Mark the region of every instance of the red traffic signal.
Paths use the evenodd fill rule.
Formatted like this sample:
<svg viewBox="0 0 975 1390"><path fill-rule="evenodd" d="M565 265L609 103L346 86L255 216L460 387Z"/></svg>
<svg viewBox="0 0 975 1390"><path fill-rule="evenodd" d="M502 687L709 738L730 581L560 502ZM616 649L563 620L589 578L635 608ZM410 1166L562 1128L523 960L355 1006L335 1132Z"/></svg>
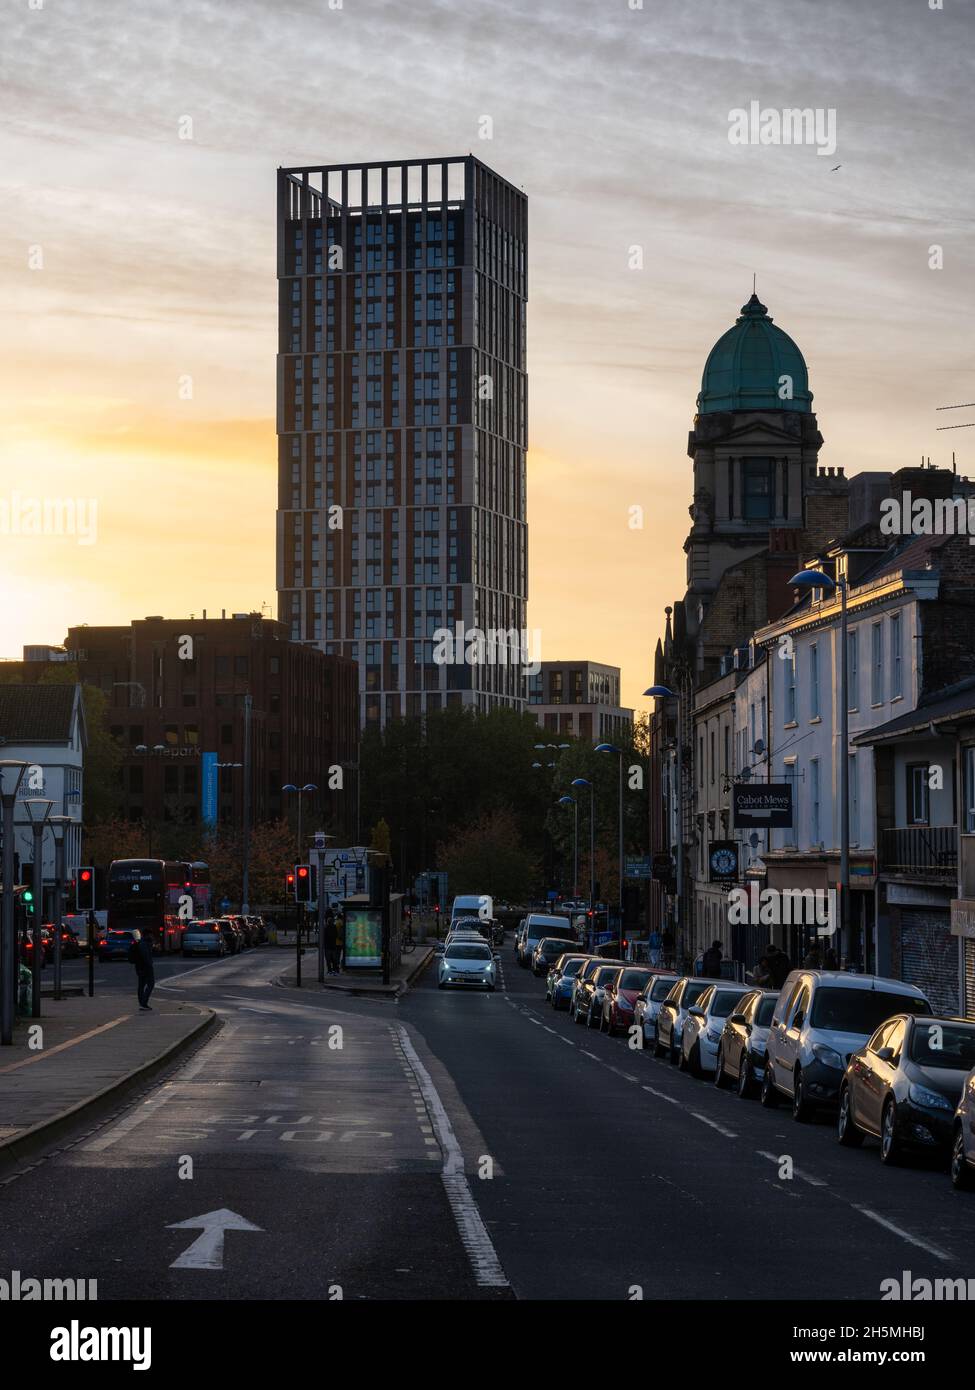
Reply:
<svg viewBox="0 0 975 1390"><path fill-rule="evenodd" d="M91 865L78 868L75 886L76 908L79 912L94 910L95 906L95 882L94 869Z"/></svg>
<svg viewBox="0 0 975 1390"><path fill-rule="evenodd" d="M312 878L310 864L296 864L294 868L295 884L295 898L297 902L308 903L312 902Z"/></svg>

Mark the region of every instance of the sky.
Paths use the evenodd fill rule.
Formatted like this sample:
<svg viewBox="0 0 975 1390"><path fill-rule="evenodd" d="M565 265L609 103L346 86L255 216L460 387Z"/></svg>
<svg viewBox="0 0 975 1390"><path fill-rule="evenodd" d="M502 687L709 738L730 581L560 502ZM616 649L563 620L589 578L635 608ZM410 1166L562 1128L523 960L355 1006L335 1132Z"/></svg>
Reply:
<svg viewBox="0 0 975 1390"><path fill-rule="evenodd" d="M969 62L975 23L967 0L592 0L239 0L222 4L188 0L10 0L0 12L0 510L0 657L19 658L23 643L61 643L69 625L258 608L275 617L275 171L277 166L474 154L529 195L529 627L541 631L543 659L600 661L622 666L624 703L642 710L664 606L682 594L692 474L685 448L706 355L753 289L805 354L823 445L820 463L855 472L917 463L922 455L975 476L975 431L937 432L937 425L975 419L975 410L936 415L936 407L974 400L971 133L974 101ZM836 154L808 145L732 144L730 113L751 104L835 110ZM74 534L18 535L16 519L33 499L54 503Z"/></svg>

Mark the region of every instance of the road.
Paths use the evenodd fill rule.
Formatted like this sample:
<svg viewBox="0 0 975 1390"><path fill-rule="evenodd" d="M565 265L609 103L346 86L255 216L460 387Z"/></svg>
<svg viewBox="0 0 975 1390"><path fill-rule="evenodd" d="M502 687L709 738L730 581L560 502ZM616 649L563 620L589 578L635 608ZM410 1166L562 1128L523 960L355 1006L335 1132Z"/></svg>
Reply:
<svg viewBox="0 0 975 1390"><path fill-rule="evenodd" d="M0 1186L0 1268L98 1279L99 1298L587 1299L877 1299L888 1277L968 1278L975 1241L975 1200L954 1192L941 1170L882 1170L875 1144L841 1151L830 1119L806 1125L693 1079L619 1040L584 1030L544 1004L544 984L516 966L509 944L502 953L503 986L493 996L437 991L432 968L400 1003L346 999L310 987L298 993L272 983L285 967L284 953L265 950L209 963L161 962L158 987L166 996L206 1003L218 1011L223 1027L117 1114ZM198 1267L202 1227L185 1224L215 1212L233 1213L226 1235L208 1234L202 1242L210 1267ZM127 967L100 965L103 988L132 989Z"/></svg>

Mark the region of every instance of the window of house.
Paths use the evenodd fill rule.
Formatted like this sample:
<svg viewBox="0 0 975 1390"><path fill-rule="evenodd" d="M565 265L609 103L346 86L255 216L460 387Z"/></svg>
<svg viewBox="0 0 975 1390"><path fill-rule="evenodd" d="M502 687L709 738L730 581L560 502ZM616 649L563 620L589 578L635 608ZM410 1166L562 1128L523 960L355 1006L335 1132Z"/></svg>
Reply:
<svg viewBox="0 0 975 1390"><path fill-rule="evenodd" d="M907 816L909 825L928 825L930 821L929 766L925 763L908 764L906 769L907 781Z"/></svg>
<svg viewBox="0 0 975 1390"><path fill-rule="evenodd" d="M859 706L858 637L858 632L855 630L848 632L847 662L848 702L848 710L857 710Z"/></svg>
<svg viewBox="0 0 975 1390"><path fill-rule="evenodd" d="M746 519L766 519L772 517L774 492L773 473L773 460L765 458L743 460L743 514Z"/></svg>
<svg viewBox="0 0 975 1390"><path fill-rule="evenodd" d="M895 699L903 696L902 643L902 634L901 613L893 613L890 618L890 647L891 683L891 699Z"/></svg>
<svg viewBox="0 0 975 1390"><path fill-rule="evenodd" d="M815 643L810 646L809 652L810 662L810 719L820 718L819 666L819 646Z"/></svg>
<svg viewBox="0 0 975 1390"><path fill-rule="evenodd" d="M818 758L813 758L810 763L810 838L813 845L817 845L822 840L821 829L820 786L820 763Z"/></svg>
<svg viewBox="0 0 975 1390"><path fill-rule="evenodd" d="M871 687L871 702L875 705L882 704L884 697L883 644L883 626L881 622L877 622L872 625L871 637L872 649Z"/></svg>

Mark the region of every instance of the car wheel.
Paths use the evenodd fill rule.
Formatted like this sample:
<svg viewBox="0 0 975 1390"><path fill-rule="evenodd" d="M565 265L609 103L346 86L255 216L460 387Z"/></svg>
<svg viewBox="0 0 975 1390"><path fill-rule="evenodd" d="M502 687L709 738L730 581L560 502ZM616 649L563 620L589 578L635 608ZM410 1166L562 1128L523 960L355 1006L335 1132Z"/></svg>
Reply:
<svg viewBox="0 0 975 1390"><path fill-rule="evenodd" d="M739 1073L737 1081L737 1091L740 1098L748 1098L753 1088L753 1082L750 1071L750 1064L747 1051L744 1051L739 1061Z"/></svg>
<svg viewBox="0 0 975 1390"><path fill-rule="evenodd" d="M703 1079L705 1075L701 1059L701 1048L700 1039L698 1039L692 1048L688 1058L687 1069L694 1078L699 1079Z"/></svg>
<svg viewBox="0 0 975 1390"><path fill-rule="evenodd" d="M683 1045L682 1043L678 1053L677 1062L678 1070L683 1072L688 1070L688 1061L684 1051Z"/></svg>
<svg viewBox="0 0 975 1390"><path fill-rule="evenodd" d="M880 1151L881 1161L888 1166L897 1166L904 1158L904 1147L897 1133L897 1114L894 1102L890 1099L884 1108L881 1124L881 1147Z"/></svg>
<svg viewBox="0 0 975 1390"><path fill-rule="evenodd" d="M841 1090L839 1101L839 1110L837 1128L837 1136L840 1144L847 1147L859 1147L863 1142L864 1134L855 1123L852 1116L852 1107L849 1086L845 1084Z"/></svg>
<svg viewBox="0 0 975 1390"><path fill-rule="evenodd" d="M653 1045L653 1056L658 1059L663 1057L665 1054L665 1050L660 1041L658 1029L655 1035Z"/></svg>
<svg viewBox="0 0 975 1390"><path fill-rule="evenodd" d="M794 1072L793 1085L793 1104L792 1109L793 1119L800 1123L807 1123L814 1117L815 1107L809 1100L804 1090L802 1074L800 1069L796 1068Z"/></svg>
<svg viewBox="0 0 975 1390"><path fill-rule="evenodd" d="M439 982L438 983L438 989L441 990L445 989L445 985L443 983Z"/></svg>
<svg viewBox="0 0 975 1390"><path fill-rule="evenodd" d="M679 1045L675 1043L675 1036L672 1029L669 1046L669 1060L672 1065L679 1065L681 1053L681 1049Z"/></svg>
<svg viewBox="0 0 975 1390"><path fill-rule="evenodd" d="M586 1025L587 1029L591 1030L593 1023L593 1011L591 1005L587 1012L586 1019Z"/></svg>
<svg viewBox="0 0 975 1390"><path fill-rule="evenodd" d="M975 1189L975 1173L965 1158L963 1130L960 1125L955 1130L951 1153L950 1170L952 1183L956 1190L969 1191Z"/></svg>
<svg viewBox="0 0 975 1390"><path fill-rule="evenodd" d="M725 1074L724 1064L723 1047L719 1046L716 1061L715 1071L713 1080L714 1084L717 1089L726 1089L728 1084L728 1080Z"/></svg>
<svg viewBox="0 0 975 1390"><path fill-rule="evenodd" d="M779 1096L773 1081L771 1063L767 1062L762 1084L760 1096L761 1103L763 1107L771 1109L777 1108L779 1104Z"/></svg>

